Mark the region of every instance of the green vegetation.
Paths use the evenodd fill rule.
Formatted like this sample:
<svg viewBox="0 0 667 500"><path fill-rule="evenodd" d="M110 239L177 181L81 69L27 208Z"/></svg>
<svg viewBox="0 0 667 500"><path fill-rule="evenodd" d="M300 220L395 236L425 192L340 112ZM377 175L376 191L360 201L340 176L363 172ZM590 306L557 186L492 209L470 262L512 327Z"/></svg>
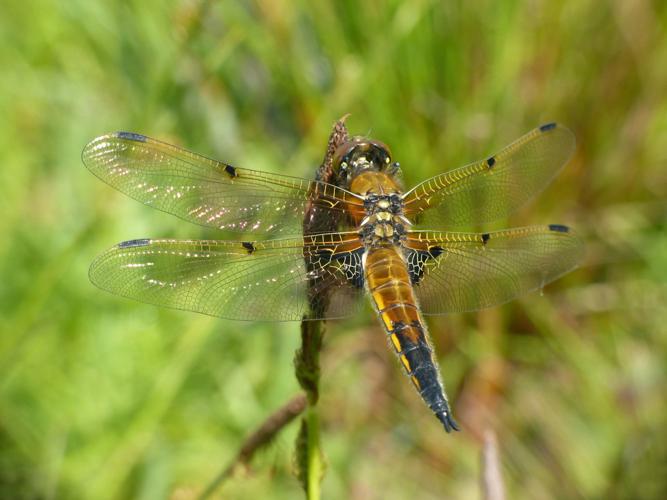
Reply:
<svg viewBox="0 0 667 500"><path fill-rule="evenodd" d="M92 137L115 129L142 132L245 167L311 177L321 160L332 122L350 111L349 130L386 141L403 167L406 185L489 154L540 123L557 120L574 130L579 144L575 158L540 198L498 227L561 222L576 227L587 240L587 257L581 268L538 293L481 313L432 318L430 326L461 433L447 436L406 380L371 312L349 321L329 324L322 354L320 429L326 469L322 487L323 498L478 498L480 438L489 426L497 431L502 470L510 498L667 498L667 108L667 4L660 2L515 2L231 2L132 0L125 2L24 0L4 3L0 20L0 427L0 498L126 499L194 498L236 455L244 437L299 391L291 363L299 342L299 325L231 322L132 302L98 291L87 281L87 267L95 255L118 241L143 237L213 237L217 235L141 205L96 180L80 163L80 150ZM298 498L303 494L292 472L296 421L219 490L227 498Z"/></svg>

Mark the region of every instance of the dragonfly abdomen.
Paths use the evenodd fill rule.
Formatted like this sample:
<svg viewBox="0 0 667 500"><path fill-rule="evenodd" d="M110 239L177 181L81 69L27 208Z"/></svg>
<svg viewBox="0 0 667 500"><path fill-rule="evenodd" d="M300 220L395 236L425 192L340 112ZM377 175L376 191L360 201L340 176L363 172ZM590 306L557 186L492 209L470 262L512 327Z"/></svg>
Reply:
<svg viewBox="0 0 667 500"><path fill-rule="evenodd" d="M394 246L369 249L365 261L365 280L373 303L388 334L391 343L399 357L402 365L422 398L443 424L448 432L458 429L456 422L452 418L424 321L419 310L405 262L401 256L399 248Z"/></svg>

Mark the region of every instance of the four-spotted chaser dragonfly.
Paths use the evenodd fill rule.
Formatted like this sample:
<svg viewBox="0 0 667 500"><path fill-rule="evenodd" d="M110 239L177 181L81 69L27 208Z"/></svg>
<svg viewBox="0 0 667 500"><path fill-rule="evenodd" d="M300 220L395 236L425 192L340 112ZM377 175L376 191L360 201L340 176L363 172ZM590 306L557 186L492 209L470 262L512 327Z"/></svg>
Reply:
<svg viewBox="0 0 667 500"><path fill-rule="evenodd" d="M574 150L574 134L553 122L533 130L496 154L466 166L432 177L406 192L400 184L398 163L393 162L388 148L380 142L362 137L345 137L334 153L330 183L238 168L135 133L120 132L98 137L86 146L82 155L85 165L99 178L134 199L194 223L245 235L243 241L205 240L137 239L120 243L99 256L90 267L90 280L103 290L149 303L237 320L293 321L340 318L354 314L367 294L407 374L422 398L448 431L459 430L450 410L423 316L475 310L503 303L526 292L537 289L575 268L582 255L583 242L564 225L540 225L485 233L466 232L462 229L504 218L545 187L570 158Z"/></svg>

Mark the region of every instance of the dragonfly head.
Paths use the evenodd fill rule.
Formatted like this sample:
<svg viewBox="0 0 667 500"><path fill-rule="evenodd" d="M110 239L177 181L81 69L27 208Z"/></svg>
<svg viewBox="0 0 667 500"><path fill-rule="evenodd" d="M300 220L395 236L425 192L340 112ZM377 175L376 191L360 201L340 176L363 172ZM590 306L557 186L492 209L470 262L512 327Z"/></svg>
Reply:
<svg viewBox="0 0 667 500"><path fill-rule="evenodd" d="M356 136L351 138L339 147L336 151L334 156L333 167L339 181L344 185L348 185L352 179L361 173L367 171L371 171L386 172L391 175L396 175L398 168L398 163L392 163L390 150L386 145L379 141L363 137Z"/></svg>

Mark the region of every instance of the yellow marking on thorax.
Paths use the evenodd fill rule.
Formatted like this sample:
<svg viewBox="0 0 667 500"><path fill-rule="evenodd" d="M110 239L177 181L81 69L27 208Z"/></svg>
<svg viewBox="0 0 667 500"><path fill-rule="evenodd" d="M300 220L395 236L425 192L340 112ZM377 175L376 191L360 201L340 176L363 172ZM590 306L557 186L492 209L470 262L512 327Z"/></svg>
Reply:
<svg viewBox="0 0 667 500"><path fill-rule="evenodd" d="M379 238L390 238L394 235L394 230L392 226L383 224L380 225L380 224L375 227L374 234Z"/></svg>

